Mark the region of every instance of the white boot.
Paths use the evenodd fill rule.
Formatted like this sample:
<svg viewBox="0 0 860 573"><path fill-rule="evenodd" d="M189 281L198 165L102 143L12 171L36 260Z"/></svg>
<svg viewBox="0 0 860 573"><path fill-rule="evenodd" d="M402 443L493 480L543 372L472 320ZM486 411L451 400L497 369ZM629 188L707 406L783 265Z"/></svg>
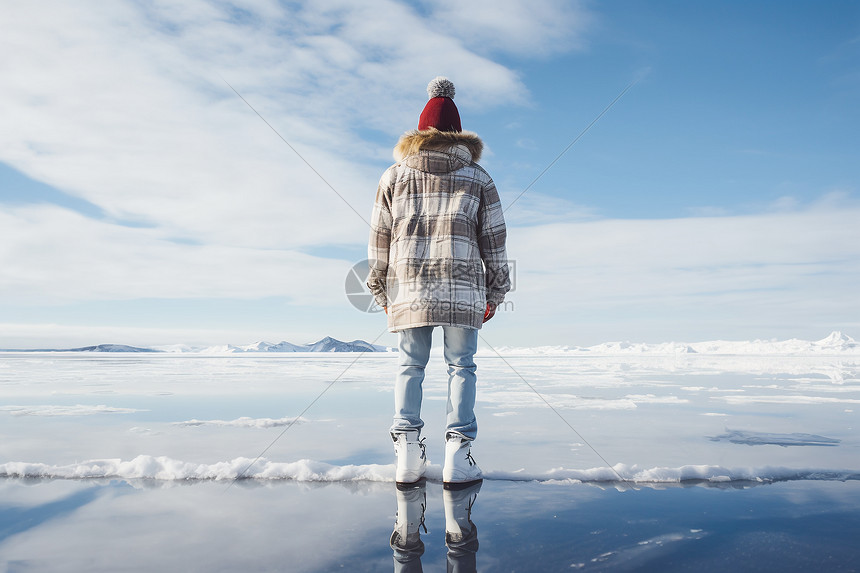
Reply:
<svg viewBox="0 0 860 573"><path fill-rule="evenodd" d="M415 483L424 476L427 460L423 440L419 440L419 431L413 430L404 432L391 434L393 440L396 457L396 471L395 482L400 483Z"/></svg>
<svg viewBox="0 0 860 573"><path fill-rule="evenodd" d="M446 543L449 549L449 557L452 551L459 555L477 551L477 529L471 518L472 509L483 482L473 482L472 484L455 489L443 489L443 500L445 512L446 534Z"/></svg>
<svg viewBox="0 0 860 573"><path fill-rule="evenodd" d="M482 472L471 455L471 441L463 438L455 434L449 434L446 441L445 456L445 460L443 470L443 484L464 484L482 479Z"/></svg>
<svg viewBox="0 0 860 573"><path fill-rule="evenodd" d="M423 526L425 534L428 530L424 524L424 517L426 506L426 498L425 481L417 484L401 485L396 486L397 509L396 522L390 540L390 546L394 550L395 570L406 571L421 569L420 557L424 552L424 546L420 536L420 530Z"/></svg>

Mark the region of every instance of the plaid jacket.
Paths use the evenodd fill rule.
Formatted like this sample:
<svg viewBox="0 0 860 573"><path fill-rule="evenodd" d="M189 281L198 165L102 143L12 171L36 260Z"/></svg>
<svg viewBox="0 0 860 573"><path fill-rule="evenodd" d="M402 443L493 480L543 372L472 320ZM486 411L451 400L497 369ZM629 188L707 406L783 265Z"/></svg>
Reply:
<svg viewBox="0 0 860 573"><path fill-rule="evenodd" d="M511 287L505 247L506 229L498 193L490 176L477 164L483 145L476 134L443 132L431 130L409 132L403 136L395 149L396 162L381 177L372 214L368 256L370 263L369 287L379 305L388 307L388 328L393 331L423 326L450 325L481 329L487 301L500 304Z"/></svg>

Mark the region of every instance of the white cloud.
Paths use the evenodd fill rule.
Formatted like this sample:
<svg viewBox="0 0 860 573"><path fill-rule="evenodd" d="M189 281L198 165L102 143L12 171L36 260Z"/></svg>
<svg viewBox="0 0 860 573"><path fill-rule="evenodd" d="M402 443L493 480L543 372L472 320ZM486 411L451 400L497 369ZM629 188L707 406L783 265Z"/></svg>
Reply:
<svg viewBox="0 0 860 573"><path fill-rule="evenodd" d="M302 255L298 248L365 243L372 199L381 169L390 162L390 147L366 140L370 129L394 139L402 130L413 127L426 98L424 86L437 73L447 73L458 83L460 108L485 108L491 104L524 101L528 93L514 71L472 50L453 28L442 27L409 5L391 0L286 4L266 0L229 3L202 0L106 3L93 1L71 4L64 2L17 3L4 7L0 51L11 56L0 60L0 124L0 160L34 178L97 205L108 217L100 221L47 205L5 209L0 217L0 293L9 300L53 302L144 297L259 297L284 295L303 305L341 296L344 263ZM324 176L358 214L321 181L222 81L222 75ZM548 24L545 10L521 21L531 36ZM544 50L542 43L521 39L521 55ZM499 22L475 23L473 29L482 34L497 32Z"/></svg>
<svg viewBox="0 0 860 573"><path fill-rule="evenodd" d="M516 226L539 225L560 222L576 222L589 221L598 219L598 214L596 210L588 206L576 204L566 199L529 190L524 193L501 193L502 202L505 207L505 217L508 225Z"/></svg>
<svg viewBox="0 0 860 573"><path fill-rule="evenodd" d="M232 83L366 219L381 167L389 161L390 149L364 140L358 130L374 129L391 137L413 126L425 99L424 86L436 73L448 73L459 85L465 108L524 100L528 93L514 71L472 51L449 29L439 27L405 4L380 0L370 3L335 2L281 5L273 2L244 2L239 7L215 2L151 3L113 2L16 4L5 7L0 49L11 56L0 63L0 89L5 96L1 110L0 159L36 179L94 203L116 220L147 223L175 236L209 244L270 248L361 242L366 238L366 224L299 160L223 83L219 74Z"/></svg>
<svg viewBox="0 0 860 573"><path fill-rule="evenodd" d="M468 2L453 0L434 0L423 2L438 26L453 31L472 48L478 51L498 50L516 54L522 52L549 54L584 47L584 32L594 21L592 14L586 11L582 2L566 0L532 0L528 2L513 0L475 0Z"/></svg>
<svg viewBox="0 0 860 573"><path fill-rule="evenodd" d="M319 304L343 298L343 279L352 262L314 257L289 250L248 248L225 245L192 245L173 242L163 230L127 227L107 222L95 221L61 208L50 206L31 206L10 209L0 215L0 296L7 300L35 303L40 301L127 300L141 298L252 298L284 296L299 304Z"/></svg>
<svg viewBox="0 0 860 573"><path fill-rule="evenodd" d="M283 295L297 304L315 305L341 299L345 263L302 254L300 249L365 243L367 226L226 87L220 73L366 218L377 182L398 133L415 125L430 77L447 74L458 87L457 103L463 113L479 113L494 105L527 103L530 94L516 71L494 60L496 53L525 58L581 48L591 17L578 2L434 2L416 6L391 0L282 3L272 1L90 2L12 3L4 7L0 51L15 56L0 58L0 159L31 177L95 204L108 215L100 221L49 205L4 208L0 216L0 293L8 303L147 298L256 298ZM517 312L492 323L517 333L510 343L595 343L614 338L613 325L623 324L628 337L644 340L663 335L654 328L654 316L676 329L680 322L721 325L859 324L860 240L856 225L860 209L836 195L818 205L802 207L785 198L765 214L661 220L596 220L590 209L530 192L511 210L511 255L518 263ZM569 333L588 328L591 338L575 338Z"/></svg>
<svg viewBox="0 0 860 573"><path fill-rule="evenodd" d="M589 292L606 296L627 292L653 295L696 294L785 287L788 280L801 281L829 268L841 268L851 276L858 271L860 250L860 228L856 225L860 209L811 211L750 216L653 220L604 220L575 223L557 223L515 229L516 240L511 243L521 270L546 273L551 271L560 277L581 277L575 282L568 283L565 290L573 290L605 275L627 276L628 280L611 284L601 281L598 292Z"/></svg>
<svg viewBox="0 0 860 573"><path fill-rule="evenodd" d="M829 205L827 201L799 211L740 216L657 220L604 220L511 227L509 256L516 261L517 291L510 296L515 310L502 320L536 343L542 340L586 343L620 339L653 340L739 336L743 338L786 334L813 337L856 323L860 308L856 294L860 288L860 207L849 203Z"/></svg>

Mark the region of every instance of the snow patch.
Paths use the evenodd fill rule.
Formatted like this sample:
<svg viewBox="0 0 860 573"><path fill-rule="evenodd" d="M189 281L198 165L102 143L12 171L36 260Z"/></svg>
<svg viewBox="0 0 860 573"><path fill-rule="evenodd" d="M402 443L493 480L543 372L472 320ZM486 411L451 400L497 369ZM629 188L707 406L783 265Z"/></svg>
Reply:
<svg viewBox="0 0 860 573"><path fill-rule="evenodd" d="M856 404L860 403L860 399L840 398L815 396L793 395L733 395L716 397L713 399L720 399L732 404L766 403L773 404L824 404L845 403Z"/></svg>
<svg viewBox="0 0 860 573"><path fill-rule="evenodd" d="M546 393L542 396L555 408L579 410L632 410L637 408L639 404L687 404L689 400L672 395L664 396L659 396L652 394L630 394L620 398L585 397L571 394L552 394ZM544 401L536 393L524 391L496 391L485 395L482 400L488 403L493 403L499 408L545 407Z"/></svg>
<svg viewBox="0 0 860 573"><path fill-rule="evenodd" d="M0 406L0 411L9 413L14 416L82 416L107 413L115 413L124 414L149 411L141 409L113 407L105 405L75 405L71 406L55 405L42 405L24 406L11 405L7 406Z"/></svg>
<svg viewBox="0 0 860 573"><path fill-rule="evenodd" d="M726 433L708 438L712 441L727 441L732 443L750 445L776 445L784 447L793 446L837 446L842 440L812 434L798 433L781 434L726 429Z"/></svg>
<svg viewBox="0 0 860 573"><path fill-rule="evenodd" d="M199 420L195 419L173 423L173 425L189 427L211 426L218 427L266 428L281 427L304 423L308 422L308 419L301 417L286 417L277 419L267 418L259 418L242 417L232 420Z"/></svg>

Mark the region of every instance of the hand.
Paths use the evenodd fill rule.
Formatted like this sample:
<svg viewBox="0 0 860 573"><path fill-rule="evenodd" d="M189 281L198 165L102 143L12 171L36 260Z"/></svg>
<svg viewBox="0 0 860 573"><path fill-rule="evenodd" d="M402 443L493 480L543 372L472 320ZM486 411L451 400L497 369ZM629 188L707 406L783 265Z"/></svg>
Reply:
<svg viewBox="0 0 860 573"><path fill-rule="evenodd" d="M494 315L496 311L497 305L488 301L486 308L485 315L484 313L483 323L485 323L491 319Z"/></svg>

